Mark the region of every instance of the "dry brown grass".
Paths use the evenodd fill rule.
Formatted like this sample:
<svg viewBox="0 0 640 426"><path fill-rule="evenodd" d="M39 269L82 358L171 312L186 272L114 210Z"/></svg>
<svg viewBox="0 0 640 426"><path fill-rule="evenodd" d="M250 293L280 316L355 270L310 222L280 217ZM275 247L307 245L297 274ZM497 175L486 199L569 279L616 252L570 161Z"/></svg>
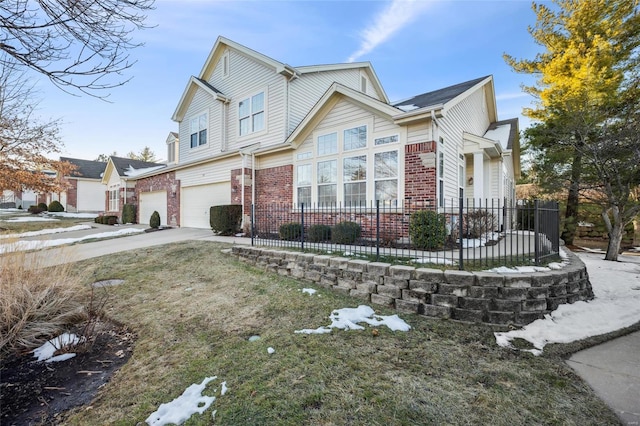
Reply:
<svg viewBox="0 0 640 426"><path fill-rule="evenodd" d="M82 276L70 274L70 263L45 269L40 266L48 254L42 250L38 256L28 255L22 252L6 253L0 256L0 359L9 353L30 350L40 345L48 339L54 337L69 327L86 319L86 311L82 301L87 290L82 286Z"/></svg>

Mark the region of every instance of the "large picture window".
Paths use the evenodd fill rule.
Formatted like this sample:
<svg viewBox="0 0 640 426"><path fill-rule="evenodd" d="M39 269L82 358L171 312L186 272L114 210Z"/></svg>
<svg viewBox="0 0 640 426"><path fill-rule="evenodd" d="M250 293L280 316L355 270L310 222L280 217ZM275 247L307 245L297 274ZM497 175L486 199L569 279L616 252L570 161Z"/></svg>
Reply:
<svg viewBox="0 0 640 426"><path fill-rule="evenodd" d="M204 113L194 117L190 121L190 147L195 148L207 144L207 129L208 125L207 121L207 115L208 114Z"/></svg>
<svg viewBox="0 0 640 426"><path fill-rule="evenodd" d="M296 179L297 187L297 200L298 204L311 205L311 196L312 174L312 165L310 164L297 165L297 181Z"/></svg>
<svg viewBox="0 0 640 426"><path fill-rule="evenodd" d="M345 206L362 206L366 205L366 170L367 166L366 155L344 158L343 163L344 200Z"/></svg>
<svg viewBox="0 0 640 426"><path fill-rule="evenodd" d="M317 152L318 156L322 156L326 155L335 154L337 153L337 133L330 133L332 134L323 135L318 137L317 146Z"/></svg>
<svg viewBox="0 0 640 426"><path fill-rule="evenodd" d="M344 150L346 151L364 148L366 147L367 139L367 126L360 126L358 127L344 130Z"/></svg>
<svg viewBox="0 0 640 426"><path fill-rule="evenodd" d="M264 91L242 100L238 103L239 127L239 132L240 136L246 135L263 130L265 122L265 113L264 108L265 100Z"/></svg>

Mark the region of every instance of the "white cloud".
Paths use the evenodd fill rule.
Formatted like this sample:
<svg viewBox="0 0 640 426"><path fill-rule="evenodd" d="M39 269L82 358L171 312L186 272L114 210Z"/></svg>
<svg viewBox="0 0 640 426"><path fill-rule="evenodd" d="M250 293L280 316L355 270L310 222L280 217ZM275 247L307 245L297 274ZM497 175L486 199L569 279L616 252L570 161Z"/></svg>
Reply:
<svg viewBox="0 0 640 426"><path fill-rule="evenodd" d="M380 44L384 42L395 33L402 28L407 25L428 7L430 2L415 0L392 0L388 7L381 11L374 19L373 23L362 31L362 39L360 48L347 59L348 62L353 62L374 49Z"/></svg>

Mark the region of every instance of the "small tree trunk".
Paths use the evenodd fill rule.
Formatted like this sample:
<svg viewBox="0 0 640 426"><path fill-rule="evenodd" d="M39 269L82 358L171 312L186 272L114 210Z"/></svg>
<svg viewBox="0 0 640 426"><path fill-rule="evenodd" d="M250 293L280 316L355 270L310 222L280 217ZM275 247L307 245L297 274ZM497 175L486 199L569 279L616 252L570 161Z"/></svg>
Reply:
<svg viewBox="0 0 640 426"><path fill-rule="evenodd" d="M576 231L578 218L579 192L580 181L582 165L582 154L575 152L573 160L571 174L571 181L568 193L564 227L561 237L567 245L572 245L573 243Z"/></svg>
<svg viewBox="0 0 640 426"><path fill-rule="evenodd" d="M601 214L605 223L608 232L609 240L605 260L617 261L623 236L624 227L618 206L613 206L610 210L613 217L613 223L611 221L607 210L603 210Z"/></svg>

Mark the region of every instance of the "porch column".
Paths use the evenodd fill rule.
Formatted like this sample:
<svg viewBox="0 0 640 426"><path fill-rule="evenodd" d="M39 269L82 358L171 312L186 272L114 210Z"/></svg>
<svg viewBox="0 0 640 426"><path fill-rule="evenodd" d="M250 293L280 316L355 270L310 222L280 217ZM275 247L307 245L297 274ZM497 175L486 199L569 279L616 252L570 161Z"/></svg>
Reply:
<svg viewBox="0 0 640 426"><path fill-rule="evenodd" d="M474 164L473 175L474 182L473 183L473 195L476 202L483 202L484 198L484 155L483 151L473 153Z"/></svg>

